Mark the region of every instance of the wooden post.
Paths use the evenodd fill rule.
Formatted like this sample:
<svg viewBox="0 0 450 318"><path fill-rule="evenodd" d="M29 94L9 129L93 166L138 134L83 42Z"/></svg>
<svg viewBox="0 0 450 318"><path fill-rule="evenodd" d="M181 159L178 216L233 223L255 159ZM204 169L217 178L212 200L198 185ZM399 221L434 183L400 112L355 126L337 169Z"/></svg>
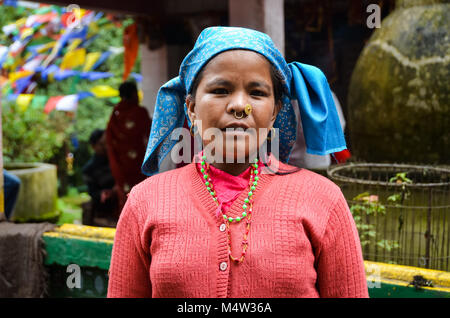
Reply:
<svg viewBox="0 0 450 318"><path fill-rule="evenodd" d="M147 108L150 116L153 116L157 94L159 89L164 83L168 81L168 63L167 46L165 45L159 48L152 50L150 50L146 44L140 44L141 64L141 73L143 77L142 82L143 100L141 104Z"/></svg>
<svg viewBox="0 0 450 318"><path fill-rule="evenodd" d="M248 0L244 1L240 0L229 0L229 25L231 26L244 27L254 29L265 33L269 35L279 50L284 55L285 44L284 19L284 0Z"/></svg>

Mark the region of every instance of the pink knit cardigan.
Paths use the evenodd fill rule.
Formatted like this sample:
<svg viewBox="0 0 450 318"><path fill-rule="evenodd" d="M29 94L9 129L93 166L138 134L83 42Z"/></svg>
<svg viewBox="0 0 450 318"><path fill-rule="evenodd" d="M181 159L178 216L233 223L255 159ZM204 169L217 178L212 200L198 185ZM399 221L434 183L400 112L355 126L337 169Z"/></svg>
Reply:
<svg viewBox="0 0 450 318"><path fill-rule="evenodd" d="M253 213L246 257L243 263L239 264L229 261L227 234L222 217L216 215L216 205L206 188L193 163L186 166L151 177L134 187L129 196L118 224L111 259L108 293L108 297L137 297L194 298L211 297L215 298L336 297L368 297L368 292L359 238L352 216L339 187L324 177L304 169L287 175L261 174L254 196ZM240 256L245 228L245 221L231 225L232 249L234 256ZM241 214L243 202L248 193L244 190L227 211L227 215L235 217ZM282 169L292 169L293 167L279 163Z"/></svg>

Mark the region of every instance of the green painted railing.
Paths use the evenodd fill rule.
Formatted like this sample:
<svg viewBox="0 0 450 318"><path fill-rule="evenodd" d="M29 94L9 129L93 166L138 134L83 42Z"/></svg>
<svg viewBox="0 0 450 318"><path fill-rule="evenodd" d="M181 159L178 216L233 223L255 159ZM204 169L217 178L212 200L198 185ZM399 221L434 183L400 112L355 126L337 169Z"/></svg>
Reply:
<svg viewBox="0 0 450 318"><path fill-rule="evenodd" d="M50 275L49 284L49 297L105 297L107 292L108 278L108 272L115 233L115 229L65 224L51 232L44 233L43 238L45 243L46 253L45 264ZM450 298L450 272L430 270L421 268L365 261L365 266L370 298ZM80 267L81 284L72 288L68 287L72 272L67 270L70 264L76 264ZM422 281L432 282L432 287L410 285L412 281L420 282L416 276L423 277Z"/></svg>

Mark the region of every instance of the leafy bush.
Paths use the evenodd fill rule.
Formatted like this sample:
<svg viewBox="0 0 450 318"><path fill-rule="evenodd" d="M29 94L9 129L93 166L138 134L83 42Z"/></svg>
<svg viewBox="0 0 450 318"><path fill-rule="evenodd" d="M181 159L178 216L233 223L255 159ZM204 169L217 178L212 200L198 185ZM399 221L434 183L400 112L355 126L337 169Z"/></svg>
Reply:
<svg viewBox="0 0 450 318"><path fill-rule="evenodd" d="M4 101L2 109L3 150L3 158L5 162L44 162L48 161L56 154L63 144L67 134L72 130L70 123L72 120L66 113L56 112L49 115L43 113L42 109L36 109L30 108L25 111L21 111L14 103Z"/></svg>

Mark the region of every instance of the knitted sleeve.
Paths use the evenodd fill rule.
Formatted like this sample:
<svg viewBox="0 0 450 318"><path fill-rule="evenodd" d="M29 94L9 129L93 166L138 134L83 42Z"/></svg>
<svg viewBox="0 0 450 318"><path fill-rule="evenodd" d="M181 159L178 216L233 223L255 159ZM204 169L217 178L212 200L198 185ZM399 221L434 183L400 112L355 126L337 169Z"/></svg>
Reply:
<svg viewBox="0 0 450 318"><path fill-rule="evenodd" d="M368 290L361 247L359 238L355 223L344 196L340 192L335 202L332 206L328 217L328 221L321 241L321 245L318 251L316 251L316 266L318 279L317 283L320 297L337 298L368 298Z"/></svg>
<svg viewBox="0 0 450 318"><path fill-rule="evenodd" d="M143 225L139 220L136 209L133 204L133 197L131 193L124 207L119 220L116 231L112 253L109 275L107 298L147 298L152 297L152 291L149 273L150 259L150 255L142 245L141 236Z"/></svg>

